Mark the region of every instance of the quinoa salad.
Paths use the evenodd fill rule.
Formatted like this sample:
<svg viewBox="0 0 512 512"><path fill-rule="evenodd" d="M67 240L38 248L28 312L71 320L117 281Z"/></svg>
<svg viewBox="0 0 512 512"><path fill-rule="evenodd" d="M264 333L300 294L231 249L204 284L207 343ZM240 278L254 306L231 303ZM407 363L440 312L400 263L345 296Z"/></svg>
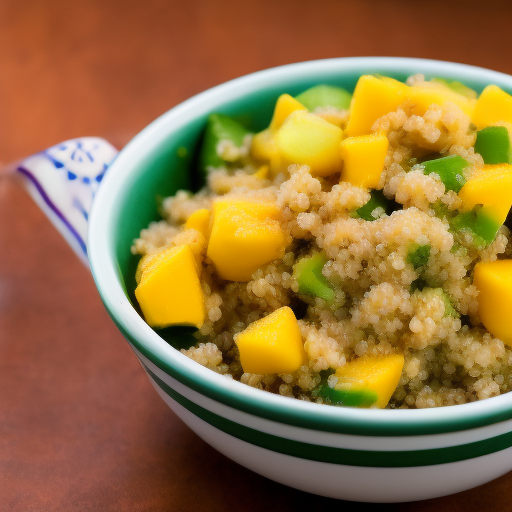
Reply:
<svg viewBox="0 0 512 512"><path fill-rule="evenodd" d="M352 93L333 85L317 85L294 97L284 93L277 100L269 127L256 134L223 113L209 116L198 160L207 185L198 192L180 191L162 202L163 220L150 224L133 243L132 253L141 257L137 270L135 295L146 322L156 330L175 325L195 325L196 344L181 352L198 363L223 376L266 391L301 400L340 406L391 408L424 408L462 404L500 395L512 390L512 243L507 218L512 202L512 96L492 84L479 94L460 83L414 75L405 84L384 76L362 75Z"/></svg>

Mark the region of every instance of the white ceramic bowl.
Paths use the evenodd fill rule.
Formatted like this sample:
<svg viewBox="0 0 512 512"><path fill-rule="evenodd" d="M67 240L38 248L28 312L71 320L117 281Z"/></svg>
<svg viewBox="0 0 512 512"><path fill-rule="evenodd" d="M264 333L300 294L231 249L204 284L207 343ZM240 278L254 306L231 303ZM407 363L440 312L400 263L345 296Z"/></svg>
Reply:
<svg viewBox="0 0 512 512"><path fill-rule="evenodd" d="M212 112L236 113L255 128L262 128L269 119L272 104L280 92L294 94L316 83L335 83L352 90L358 77L363 74L377 73L402 79L416 73L462 81L479 92L490 82L512 91L512 77L484 69L457 64L416 59L388 58L347 58L301 63L268 70L237 79L202 93L175 107L148 126L123 149L110 168L95 200L89 231L89 252L91 265L98 289L108 311L130 344L160 396L186 424L208 443L238 463L274 480L299 489L335 498L360 501L391 502L426 499L457 492L482 484L512 470L512 393L466 405L424 410L372 410L327 406L299 401L261 391L223 377L190 360L172 347L187 335L171 332L167 341L149 327L132 306L134 259L130 254L130 242L157 214L156 197L171 194L178 188L188 186L191 157L207 115Z"/></svg>

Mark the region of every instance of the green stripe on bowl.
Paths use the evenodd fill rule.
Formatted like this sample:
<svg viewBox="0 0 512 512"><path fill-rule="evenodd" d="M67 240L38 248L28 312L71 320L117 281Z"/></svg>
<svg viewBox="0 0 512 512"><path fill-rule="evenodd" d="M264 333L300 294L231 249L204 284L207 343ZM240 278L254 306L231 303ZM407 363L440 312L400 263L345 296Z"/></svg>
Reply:
<svg viewBox="0 0 512 512"><path fill-rule="evenodd" d="M296 457L315 461L355 466L374 467L411 467L437 465L465 460L489 454L503 450L512 446L512 432L481 441L451 447L410 451L373 451L355 450L317 445L301 442L279 437L244 426L220 416L194 403L171 388L142 363L147 372L155 382L167 395L194 415L216 428L232 436L249 443L272 451Z"/></svg>

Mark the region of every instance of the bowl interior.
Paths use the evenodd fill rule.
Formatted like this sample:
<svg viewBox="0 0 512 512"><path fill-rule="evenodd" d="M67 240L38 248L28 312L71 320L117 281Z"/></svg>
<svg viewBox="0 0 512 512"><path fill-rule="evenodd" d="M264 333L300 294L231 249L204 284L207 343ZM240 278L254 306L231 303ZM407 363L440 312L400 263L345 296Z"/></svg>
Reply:
<svg viewBox="0 0 512 512"><path fill-rule="evenodd" d="M512 77L499 73L463 65L415 59L373 58L355 58L351 59L336 59L291 65L260 72L229 82L190 99L166 113L141 132L119 155L109 171L96 199L91 220L89 243L91 264L99 291L109 312L126 337L147 355L151 356L157 350L167 358L173 358L172 349L165 343L157 346L154 338L141 328L133 295L135 287L135 269L139 258L129 252L133 241L150 222L161 219L159 208L160 201L180 189L198 189L202 182L196 168L195 156L209 112L218 112L231 115L253 131L261 130L269 124L276 98L284 92L294 95L318 83L338 85L352 91L361 74L378 73L403 81L412 74L423 73L427 78L436 77L460 81L480 92L487 84L494 83L511 92L512 88ZM166 329L159 334L171 345L178 348L192 345L194 340L186 329ZM501 417L512 417L512 399L498 407ZM201 368L196 375L205 375ZM475 405L475 415L480 414Z"/></svg>

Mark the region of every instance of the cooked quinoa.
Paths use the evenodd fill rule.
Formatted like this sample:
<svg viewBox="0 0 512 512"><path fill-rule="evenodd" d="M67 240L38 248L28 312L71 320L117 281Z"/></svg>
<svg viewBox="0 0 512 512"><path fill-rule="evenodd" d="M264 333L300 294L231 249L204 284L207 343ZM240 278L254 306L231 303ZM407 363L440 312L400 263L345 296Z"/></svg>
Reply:
<svg viewBox="0 0 512 512"><path fill-rule="evenodd" d="M306 401L324 402L316 392L326 371L334 371L363 356L404 353L405 361L399 382L387 408L422 408L462 404L499 395L512 389L512 348L483 328L479 315L478 290L473 283L473 269L477 263L512 257L509 228L502 224L492 242L484 246L467 230L455 230L451 221L461 207L461 200L455 190L447 190L438 173L424 174L421 164L426 159L458 154L468 162L465 174L469 177L485 165L481 155L474 151L476 129L469 116L453 103L433 104L421 115L414 114L411 101L404 101L399 107L376 120L370 130L387 137L388 147L378 187L394 209L387 214L381 206L370 212L374 220L366 220L353 213L370 201L370 190L340 180L339 172L324 177L313 173L307 165L291 164L265 175L258 172L262 165L251 157L252 135L246 135L241 146L226 140L217 145L217 152L227 164L208 169L206 186L196 194L182 190L163 202L164 219L142 230L131 251L140 256L157 254L165 248L188 244L198 262L206 319L195 335L198 343L182 352L196 362L224 376L269 392ZM211 207L218 197L269 202L279 207L278 219L285 241L281 256L256 270L248 282L221 280L211 259L206 254L207 244L198 230L185 228L185 221L197 210ZM235 337L252 323L287 305L297 316L306 356L304 364L292 373L259 375L243 372ZM300 292L293 268L300 259L320 253L327 259L321 271L332 287L335 296L331 301ZM322 106L312 113L345 131L350 117L349 110ZM420 264L411 259L411 247L430 247ZM425 78L420 75L409 78L408 85L421 83Z"/></svg>

